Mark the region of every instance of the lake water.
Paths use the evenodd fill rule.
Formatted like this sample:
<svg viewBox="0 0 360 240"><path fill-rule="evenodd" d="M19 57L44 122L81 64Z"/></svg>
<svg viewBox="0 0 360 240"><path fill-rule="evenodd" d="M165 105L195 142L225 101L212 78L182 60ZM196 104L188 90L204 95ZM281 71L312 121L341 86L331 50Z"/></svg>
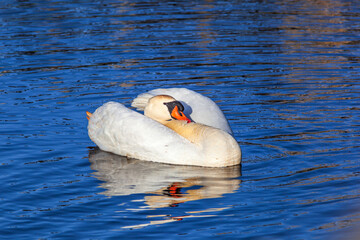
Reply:
<svg viewBox="0 0 360 240"><path fill-rule="evenodd" d="M335 0L263 1L259 0L231 1L151 1L80 0L74 1L2 0L0 4L0 153L1 208L0 235L2 239L277 239L359 239L360 203L360 6L357 0ZM129 105L138 94L160 87L186 87L212 98L226 114L243 154L242 166L214 169L166 165L125 158L100 151L88 137L85 111L93 111L105 102L116 101Z"/></svg>

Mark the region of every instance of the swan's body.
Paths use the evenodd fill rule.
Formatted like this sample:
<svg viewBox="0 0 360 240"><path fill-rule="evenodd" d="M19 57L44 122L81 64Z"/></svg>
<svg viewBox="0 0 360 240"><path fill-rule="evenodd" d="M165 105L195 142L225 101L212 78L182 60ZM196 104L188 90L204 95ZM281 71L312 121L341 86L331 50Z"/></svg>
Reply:
<svg viewBox="0 0 360 240"><path fill-rule="evenodd" d="M88 130L91 140L98 145L100 149L120 155L143 160L173 164L213 167L225 167L239 164L241 160L241 153L238 143L230 134L231 130L222 112L213 101L208 98L190 90L173 88L174 89L157 89L140 95L134 100L132 106L145 111L143 115L127 108L120 103L110 102L103 105L92 114L88 114L89 121ZM189 116L194 122L190 122L185 116Z"/></svg>

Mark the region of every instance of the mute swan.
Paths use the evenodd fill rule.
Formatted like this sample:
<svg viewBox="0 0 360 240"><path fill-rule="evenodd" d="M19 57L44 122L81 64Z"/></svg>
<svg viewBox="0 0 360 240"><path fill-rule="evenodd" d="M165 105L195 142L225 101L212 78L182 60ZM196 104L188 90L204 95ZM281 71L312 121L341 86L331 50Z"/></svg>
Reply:
<svg viewBox="0 0 360 240"><path fill-rule="evenodd" d="M241 151L239 145L231 135L231 130L222 112L212 100L196 92L183 88L173 88L169 89L156 89L140 95L132 101L132 106L144 111L144 115L129 109L120 103L109 102L98 108L93 114L87 111L89 137L100 149L120 155L143 160L172 164L211 167L225 167L239 164L241 160Z"/></svg>

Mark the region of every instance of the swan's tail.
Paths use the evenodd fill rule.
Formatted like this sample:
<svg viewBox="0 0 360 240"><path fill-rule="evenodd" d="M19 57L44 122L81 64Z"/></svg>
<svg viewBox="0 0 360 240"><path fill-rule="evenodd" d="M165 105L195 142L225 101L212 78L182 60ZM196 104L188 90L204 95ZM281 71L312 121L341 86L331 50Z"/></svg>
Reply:
<svg viewBox="0 0 360 240"><path fill-rule="evenodd" d="M86 112L87 117L86 117L89 121L92 115L93 114L87 111Z"/></svg>

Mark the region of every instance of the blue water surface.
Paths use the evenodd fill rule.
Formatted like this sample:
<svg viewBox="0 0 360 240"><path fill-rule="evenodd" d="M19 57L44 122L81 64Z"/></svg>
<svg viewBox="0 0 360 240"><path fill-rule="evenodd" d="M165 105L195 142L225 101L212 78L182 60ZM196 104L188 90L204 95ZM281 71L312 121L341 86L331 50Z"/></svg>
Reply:
<svg viewBox="0 0 360 240"><path fill-rule="evenodd" d="M360 139L360 5L356 0L210 1L142 1L88 0L84 1L2 0L0 4L0 179L1 183L0 206L0 239L289 239L358 239L360 214L360 169L359 165ZM85 111L93 111L107 101L118 101L128 106L138 94L160 87L186 87L212 98L224 112L242 149L243 159L241 166L217 169L168 165L128 159L98 150L88 137Z"/></svg>

